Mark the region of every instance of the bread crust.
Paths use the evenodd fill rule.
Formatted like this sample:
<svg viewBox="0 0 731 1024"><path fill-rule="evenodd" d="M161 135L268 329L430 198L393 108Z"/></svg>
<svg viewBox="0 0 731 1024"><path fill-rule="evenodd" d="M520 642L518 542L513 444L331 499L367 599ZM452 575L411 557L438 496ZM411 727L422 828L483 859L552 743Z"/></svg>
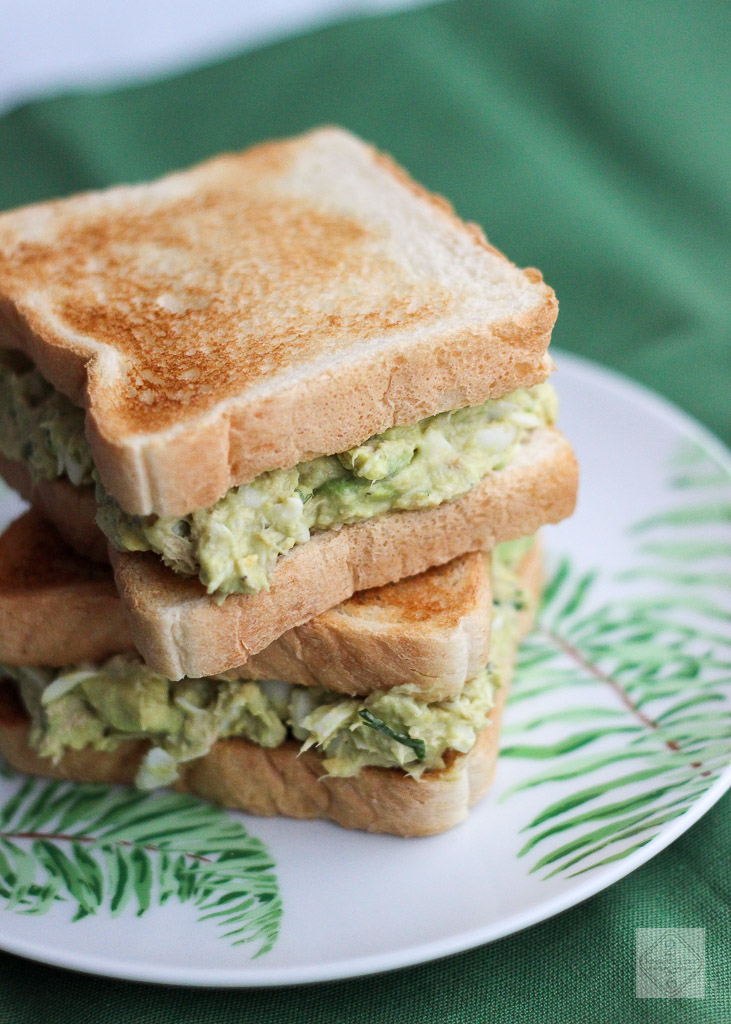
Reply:
<svg viewBox="0 0 731 1024"><path fill-rule="evenodd" d="M318 534L280 559L275 567L270 590L251 595L233 595L220 606L211 601L198 581L173 574L155 555L110 552L118 588L126 610L134 642L148 664L169 678L213 675L241 665L287 631L350 598L357 591L380 586L424 571L469 551L491 550L495 544L535 533L544 524L557 522L573 513L579 473L572 448L559 432L549 428L535 432L508 467L488 476L466 496L433 509L390 513L367 521Z"/></svg>
<svg viewBox="0 0 731 1024"><path fill-rule="evenodd" d="M545 379L551 370L546 351L557 312L555 295L535 270L520 271L488 244L479 230L459 220L445 201L426 192L390 161L344 131L327 129L220 158L152 184L91 193L0 215L0 342L26 351L50 382L87 410L87 432L101 480L125 509L133 514L183 515L212 504L232 487L271 469L291 466L314 455L342 451L395 424L410 424L438 412L478 403Z"/></svg>

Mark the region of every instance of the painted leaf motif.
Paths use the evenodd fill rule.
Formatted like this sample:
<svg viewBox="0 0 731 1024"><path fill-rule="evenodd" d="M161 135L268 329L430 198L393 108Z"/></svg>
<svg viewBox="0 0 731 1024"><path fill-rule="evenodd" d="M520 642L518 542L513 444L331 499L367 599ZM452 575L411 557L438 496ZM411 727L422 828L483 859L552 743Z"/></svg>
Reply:
<svg viewBox="0 0 731 1024"><path fill-rule="evenodd" d="M139 915L172 899L193 904L199 920L212 919L225 939L234 944L253 943L256 957L270 950L278 938L282 909L272 858L261 841L251 836L235 817L212 805L178 794L146 794L124 789L23 778L7 772L18 781L17 788L0 813L0 898L7 908L26 914L43 914L60 901L72 905L74 921L104 911L115 917L131 907Z"/></svg>
<svg viewBox="0 0 731 1024"><path fill-rule="evenodd" d="M543 765L504 792L502 800L522 791L548 787L556 797L522 829L527 837L519 855L536 857L531 870L573 876L618 860L649 842L663 824L684 813L721 773L731 759L731 714L722 710L724 691L731 683L731 637L728 632L729 613L720 592L731 583L729 526L728 473L696 445L684 445L671 469L671 482L682 498L676 506L637 523L628 531L635 545L635 567L616 576L627 597L600 600L603 580L595 573L577 570L566 557L559 562L546 588L537 628L524 643L510 700L514 722L505 730L502 756ZM658 590L655 596L637 596L632 589L637 580ZM556 711L546 714L542 703L548 690L556 697Z"/></svg>

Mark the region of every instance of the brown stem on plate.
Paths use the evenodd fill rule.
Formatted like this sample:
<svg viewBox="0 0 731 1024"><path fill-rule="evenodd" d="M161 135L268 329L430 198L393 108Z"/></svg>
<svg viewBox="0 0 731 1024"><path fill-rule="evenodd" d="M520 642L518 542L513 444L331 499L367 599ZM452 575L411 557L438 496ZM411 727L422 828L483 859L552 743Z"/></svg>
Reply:
<svg viewBox="0 0 731 1024"><path fill-rule="evenodd" d="M0 839L37 839L101 844L99 840L92 836L82 836L60 833L46 833L30 831L21 832L5 831L0 831ZM158 853L165 852L174 852L179 853L183 851L167 851L157 845L145 844L139 848L152 852ZM212 859L205 856L188 853L182 853L186 857L201 862L212 863ZM111 845L129 847L138 846L129 840L113 840Z"/></svg>
<svg viewBox="0 0 731 1024"><path fill-rule="evenodd" d="M647 728L661 734L661 726L642 712L634 703L622 685L610 674L604 671L584 656L578 648L554 631L545 627L540 629L565 655L573 660L589 674L599 681L609 686L629 711ZM675 740L663 740L666 747L673 752L681 752L682 748ZM691 768L702 768L702 762L691 762ZM701 774L709 776L710 772L705 772Z"/></svg>

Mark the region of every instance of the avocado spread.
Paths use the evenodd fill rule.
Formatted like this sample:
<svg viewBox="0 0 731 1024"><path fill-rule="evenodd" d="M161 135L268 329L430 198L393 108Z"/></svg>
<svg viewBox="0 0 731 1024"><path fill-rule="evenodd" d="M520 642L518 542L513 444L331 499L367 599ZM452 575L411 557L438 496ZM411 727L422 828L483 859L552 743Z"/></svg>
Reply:
<svg viewBox="0 0 731 1024"><path fill-rule="evenodd" d="M16 461L22 461L27 465L34 480L56 478L64 475L76 486L92 484L93 461L84 430L84 412L76 407L63 395L54 389L22 354L9 350L0 350L0 453Z"/></svg>
<svg viewBox="0 0 731 1024"><path fill-rule="evenodd" d="M315 746L323 756L323 769L330 775L353 776L365 765L400 768L417 778L422 772L443 767L446 750L467 752L473 745L493 703L495 690L509 671L517 638L517 612L526 603L518 585L517 570L531 540L498 547L493 557L495 611L493 621L490 663L465 685L461 693L448 701L421 702L409 686L374 692L364 698L350 698L319 688L288 684L277 680L243 681L221 676L172 682L151 671L135 655L117 655L99 666L79 665L65 670L1 666L2 673L15 680L32 720L30 744L43 756L58 760L66 748L108 750L131 738L150 742L137 776L137 786L147 789L173 782L180 763L205 755L218 738L239 736L265 747L277 747L288 737L299 741L302 750Z"/></svg>
<svg viewBox="0 0 731 1024"><path fill-rule="evenodd" d="M124 511L97 480L98 524L118 550L156 552L176 573L198 576L208 592L221 602L231 593L254 593L267 588L276 559L296 545L307 541L313 532L334 529L392 511L433 507L464 495L487 475L508 465L531 430L554 423L558 405L553 387L547 382L476 406L438 414L410 426L396 426L343 453L318 457L293 467L263 473L247 484L236 486L211 507L181 517L131 516ZM84 431L84 414L21 358L7 352L0 360L0 451L12 459L24 459L35 479L66 475L75 484L89 483L96 475Z"/></svg>
<svg viewBox="0 0 731 1024"><path fill-rule="evenodd" d="M430 508L467 494L484 476L507 465L531 430L554 423L558 404L552 385L543 384L474 406L436 415L410 426L392 428L341 454L318 457L295 467L263 473L248 484L234 487L212 507L178 518L137 517L126 515L116 502L98 489L99 509L97 521L114 545L122 550L153 550L177 573L198 575L208 592L222 599L230 593L253 593L268 587L270 575L277 558L295 545L306 542L312 533L362 521L391 511Z"/></svg>

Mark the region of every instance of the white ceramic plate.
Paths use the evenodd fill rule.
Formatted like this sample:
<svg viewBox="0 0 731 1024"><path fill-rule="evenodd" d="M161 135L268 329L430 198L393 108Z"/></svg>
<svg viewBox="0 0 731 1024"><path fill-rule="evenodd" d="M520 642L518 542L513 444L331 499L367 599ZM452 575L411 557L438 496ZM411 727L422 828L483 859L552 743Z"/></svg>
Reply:
<svg viewBox="0 0 731 1024"><path fill-rule="evenodd" d="M731 465L725 449L686 416L640 387L586 362L561 354L556 381L562 401L561 425L576 447L583 473L579 507L572 520L544 532L552 581L537 630L525 644L505 723L499 769L492 791L463 825L442 836L414 841L352 833L331 824L258 819L224 812L182 797L27 780L9 773L0 789L0 947L41 961L110 976L190 985L256 986L318 981L371 973L429 960L499 938L575 905L646 862L702 816L731 784L731 693L728 686ZM7 493L0 501L3 525L23 507Z"/></svg>

